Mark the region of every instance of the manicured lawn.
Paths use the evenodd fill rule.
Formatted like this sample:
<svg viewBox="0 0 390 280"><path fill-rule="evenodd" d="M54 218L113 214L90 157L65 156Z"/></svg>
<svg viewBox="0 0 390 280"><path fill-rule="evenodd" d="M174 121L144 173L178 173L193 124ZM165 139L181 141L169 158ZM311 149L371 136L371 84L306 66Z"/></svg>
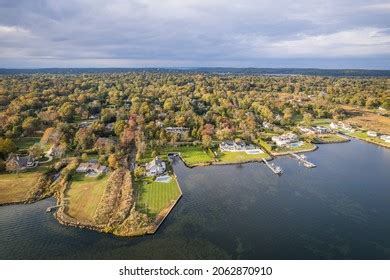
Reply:
<svg viewBox="0 0 390 280"><path fill-rule="evenodd" d="M221 152L223 153L219 153L218 160L222 163L236 163L248 161L253 160L261 160L268 157L268 153L252 154L248 154L245 152Z"/></svg>
<svg viewBox="0 0 390 280"><path fill-rule="evenodd" d="M159 153L165 157L166 159L166 155L170 152L179 152L184 161L189 165L193 165L205 163L209 163L213 161L212 157L210 156L208 152L201 147L199 146L181 146L175 147L171 146L167 146Z"/></svg>
<svg viewBox="0 0 390 280"><path fill-rule="evenodd" d="M322 135L317 137L320 141L324 143L329 142L344 142L345 140L344 138L336 134L325 134L327 135Z"/></svg>
<svg viewBox="0 0 390 280"><path fill-rule="evenodd" d="M333 121L330 119L316 119L312 121L311 125L314 126L320 126L329 127L331 122Z"/></svg>
<svg viewBox="0 0 390 280"><path fill-rule="evenodd" d="M279 153L282 152L298 152L306 150L313 149L315 148L315 145L311 143L305 142L304 143L302 146L298 147L278 147L272 151L275 152Z"/></svg>
<svg viewBox="0 0 390 280"><path fill-rule="evenodd" d="M14 139L13 140L15 144L20 150L24 150L28 149L28 148L36 143L38 143L40 142L40 138L38 137L26 137L22 138L18 138Z"/></svg>
<svg viewBox="0 0 390 280"><path fill-rule="evenodd" d="M150 177L136 183L137 187L137 193L136 191L137 199L137 209L141 211L147 212L149 215L153 216L157 215L160 211L169 206L171 202L177 199L180 195L180 191L175 179L173 177L169 183L155 182Z"/></svg>
<svg viewBox="0 0 390 280"><path fill-rule="evenodd" d="M72 182L70 187L65 194L65 199L67 199L67 214L81 221L85 221L89 222L93 221L93 218L98 205L106 188L107 182L110 175L105 175L102 177L89 177L82 174L75 173L72 177Z"/></svg>
<svg viewBox="0 0 390 280"><path fill-rule="evenodd" d="M22 170L19 174L13 173L0 173L0 203L18 202L27 199L29 191L33 188L42 172L41 168L29 171L23 172Z"/></svg>

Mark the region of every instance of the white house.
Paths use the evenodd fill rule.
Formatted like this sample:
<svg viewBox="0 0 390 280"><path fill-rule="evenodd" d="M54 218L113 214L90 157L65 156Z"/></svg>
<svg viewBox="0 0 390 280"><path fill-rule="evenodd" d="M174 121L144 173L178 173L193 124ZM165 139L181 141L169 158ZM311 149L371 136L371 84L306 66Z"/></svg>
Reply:
<svg viewBox="0 0 390 280"><path fill-rule="evenodd" d="M38 162L34 157L30 156L22 156L14 154L11 154L8 158L6 162L6 167L7 171L25 170L25 169L29 168L33 168L37 166L38 166Z"/></svg>
<svg viewBox="0 0 390 280"><path fill-rule="evenodd" d="M312 129L315 133L320 134L324 134L329 133L329 129L325 127L321 126L315 126L317 127L312 127Z"/></svg>
<svg viewBox="0 0 390 280"><path fill-rule="evenodd" d="M367 135L370 137L377 137L378 136L377 132L373 131L367 131Z"/></svg>
<svg viewBox="0 0 390 280"><path fill-rule="evenodd" d="M331 122L330 127L330 128L334 129L338 129L339 127L339 125L334 122Z"/></svg>
<svg viewBox="0 0 390 280"><path fill-rule="evenodd" d="M293 133L289 132L291 133L284 134L279 136L274 136L272 137L272 141L275 142L276 145L280 147L284 146L297 142L299 139L297 135Z"/></svg>
<svg viewBox="0 0 390 280"><path fill-rule="evenodd" d="M381 134L380 139L385 141L386 143L390 143L390 135L382 135Z"/></svg>
<svg viewBox="0 0 390 280"><path fill-rule="evenodd" d="M146 169L145 167L148 176L154 176L163 174L166 170L166 163L157 156L150 162L146 164Z"/></svg>
<svg viewBox="0 0 390 280"><path fill-rule="evenodd" d="M260 148L255 146L255 145L245 143L244 141L236 141L226 140L219 144L219 149L220 147L221 152L245 152L248 154L256 154L263 153L263 152Z"/></svg>

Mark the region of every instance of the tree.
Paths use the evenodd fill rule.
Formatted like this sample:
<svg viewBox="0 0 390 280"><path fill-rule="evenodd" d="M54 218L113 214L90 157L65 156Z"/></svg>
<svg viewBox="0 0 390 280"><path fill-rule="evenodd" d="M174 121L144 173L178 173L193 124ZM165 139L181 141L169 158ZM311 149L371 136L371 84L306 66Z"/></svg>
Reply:
<svg viewBox="0 0 390 280"><path fill-rule="evenodd" d="M72 122L75 114L75 107L72 103L68 102L66 102L60 107L59 111L60 115L63 119L63 120L68 122Z"/></svg>
<svg viewBox="0 0 390 280"><path fill-rule="evenodd" d="M303 117L303 121L306 125L310 125L311 124L313 120L313 116L309 113L304 113Z"/></svg>
<svg viewBox="0 0 390 280"><path fill-rule="evenodd" d="M202 136L202 143L203 147L208 148L211 146L212 140L211 136L210 136L206 134Z"/></svg>
<svg viewBox="0 0 390 280"><path fill-rule="evenodd" d="M37 130L38 130L40 123L38 118L30 117L28 117L23 121L22 126L23 130L26 135L31 135Z"/></svg>
<svg viewBox="0 0 390 280"><path fill-rule="evenodd" d="M29 148L29 155L35 158L39 158L43 155L44 151L43 146L42 148L41 144L37 143L33 145Z"/></svg>
<svg viewBox="0 0 390 280"><path fill-rule="evenodd" d="M114 125L114 129L115 135L120 136L125 128L127 124L126 121L122 120L117 120Z"/></svg>
<svg viewBox="0 0 390 280"><path fill-rule="evenodd" d="M108 158L108 164L109 168L113 170L117 168L118 162L117 156L114 154L110 154Z"/></svg>
<svg viewBox="0 0 390 280"><path fill-rule="evenodd" d="M95 142L95 136L89 128L80 128L77 132L75 136L75 142L77 145L79 149L86 150L92 148Z"/></svg>
<svg viewBox="0 0 390 280"><path fill-rule="evenodd" d="M132 129L128 128L125 128L122 133L120 139L120 140L122 147L127 147L131 144L135 137L135 133Z"/></svg>
<svg viewBox="0 0 390 280"><path fill-rule="evenodd" d="M7 159L7 158L9 154L14 152L17 150L17 146L15 144L11 139L7 138L0 138L0 157L3 159Z"/></svg>

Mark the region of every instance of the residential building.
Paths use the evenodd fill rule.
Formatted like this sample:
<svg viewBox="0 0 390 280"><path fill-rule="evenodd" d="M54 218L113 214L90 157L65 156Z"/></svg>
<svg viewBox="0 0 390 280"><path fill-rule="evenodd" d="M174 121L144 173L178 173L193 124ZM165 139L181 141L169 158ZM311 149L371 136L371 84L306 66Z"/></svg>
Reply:
<svg viewBox="0 0 390 280"><path fill-rule="evenodd" d="M276 145L280 147L286 146L296 142L300 140L299 139L297 135L293 133L289 132L291 133L284 134L279 136L274 136L272 137L272 141L275 142Z"/></svg>
<svg viewBox="0 0 390 280"><path fill-rule="evenodd" d="M157 156L151 161L152 162L147 163L145 168L146 170L147 176L154 176L163 174L166 170L166 163Z"/></svg>
<svg viewBox="0 0 390 280"><path fill-rule="evenodd" d="M90 161L86 163L80 163L80 164L76 170L77 173L86 173L89 175L95 176L108 172L108 167L104 166L93 160Z"/></svg>
<svg viewBox="0 0 390 280"><path fill-rule="evenodd" d="M380 138L382 140L386 142L386 143L390 143L390 135L381 135Z"/></svg>
<svg viewBox="0 0 390 280"><path fill-rule="evenodd" d="M8 171L12 171L23 170L29 168L34 168L38 166L38 162L34 157L30 156L22 156L15 154L10 154L6 162L6 170Z"/></svg>
<svg viewBox="0 0 390 280"><path fill-rule="evenodd" d="M370 137L377 137L378 136L377 132L373 131L367 131L367 135Z"/></svg>

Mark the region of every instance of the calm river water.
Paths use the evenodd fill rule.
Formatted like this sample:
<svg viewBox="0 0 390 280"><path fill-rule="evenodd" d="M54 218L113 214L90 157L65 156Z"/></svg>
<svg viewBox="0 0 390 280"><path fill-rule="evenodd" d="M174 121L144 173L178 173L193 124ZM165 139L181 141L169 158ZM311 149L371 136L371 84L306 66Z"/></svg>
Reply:
<svg viewBox="0 0 390 280"><path fill-rule="evenodd" d="M306 169L292 158L282 157L274 161L284 169L284 174L278 178L263 164L259 163L231 166L214 166L189 169L180 162L175 163L174 167L183 191L183 198L155 235L137 238L119 238L86 230L65 227L57 223L51 214L44 213L46 208L55 202L52 198L30 205L17 205L0 207L0 259L225 259L390 259L390 150L354 140L349 143L322 145L317 151L307 154L308 158L318 165L315 169Z"/></svg>

